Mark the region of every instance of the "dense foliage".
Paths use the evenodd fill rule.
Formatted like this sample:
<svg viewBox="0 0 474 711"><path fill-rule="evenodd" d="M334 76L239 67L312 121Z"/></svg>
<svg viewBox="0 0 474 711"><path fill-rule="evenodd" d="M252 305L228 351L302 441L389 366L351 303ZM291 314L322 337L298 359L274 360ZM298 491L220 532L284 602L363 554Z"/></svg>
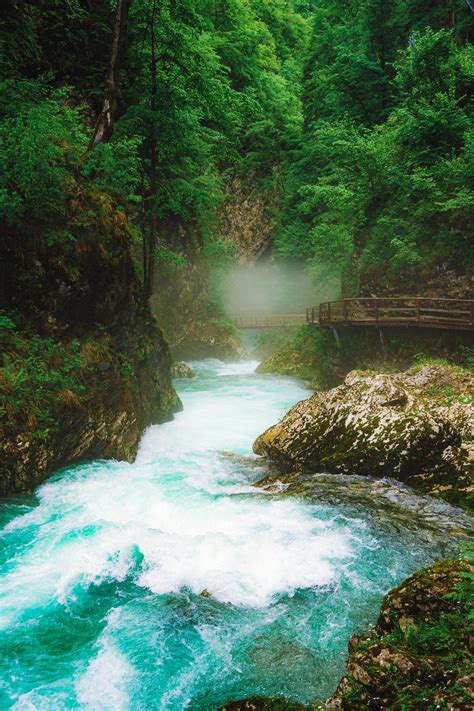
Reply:
<svg viewBox="0 0 474 711"><path fill-rule="evenodd" d="M281 256L311 259L331 263L345 274L345 288L357 292L361 279L379 289L398 284L400 273L404 275L404 288L421 273L431 271L436 264L472 266L474 257L471 233L474 216L474 134L473 127L474 63L474 15L469 4L461 0L430 1L394 0L387 2L336 0L321 0L315 9L311 41L304 74L304 127L297 143L287 156L284 173L284 196L277 242Z"/></svg>
<svg viewBox="0 0 474 711"><path fill-rule="evenodd" d="M275 185L292 136L298 136L302 123L300 76L310 28L310 2L298 8L285 0L131 0L119 63L120 86L119 107L110 139L90 148L95 122L103 104L104 82L111 55L117 2L108 0L5 0L0 7L0 314L1 347L0 390L7 426L13 433L27 426L45 434L54 430L63 401L80 408L87 394L83 392L83 373L92 382L82 347L87 334L98 340L97 329L115 323L121 314L99 314L131 281L126 266L130 239L134 239L135 266L143 281L143 302L150 296L153 285L153 263L164 262L159 275L162 293L171 281L178 290L186 292L184 260L205 259L218 263L229 251L215 228L214 211L222 201L228 179L242 177L262 188ZM213 294L205 290L202 299L190 297L198 317L219 329L223 311L214 305ZM198 282L206 282L205 268L197 268ZM120 377L122 365L118 354L114 367ZM180 304L170 288L170 300Z"/></svg>
<svg viewBox="0 0 474 711"><path fill-rule="evenodd" d="M394 284L400 272L412 278L440 263L473 263L471 232L474 214L474 143L472 98L474 86L474 12L466 0L392 0L388 2L341 0L198 0L132 0L125 49L121 62L121 94L118 118L111 141L86 151L103 92L103 81L111 46L115 4L107 0L91 3L81 0L6 0L1 10L0 218L6 237L22 245L32 233L49 243L66 235L57 233L57 218L66 214L73 184L106 191L125 207L139 241L148 239L156 259L171 260L206 241L204 253L218 254L221 243L212 219L216 208L224 200L224 185L237 175L258 190L278 195L279 211L275 241L280 258L321 261L343 272L347 289L357 290L362 272L367 283Z"/></svg>
<svg viewBox="0 0 474 711"><path fill-rule="evenodd" d="M166 244L168 220L199 225L222 199L222 186L228 172L252 175L264 182L274 180L277 168L286 153L288 136L298 130L302 119L298 82L310 23L284 0L233 0L224 3L212 0L165 2L134 0L130 7L126 47L121 64L121 97L119 117L111 141L86 154L95 114L99 107L112 36L114 4L104 0L92 4L83 0L24 2L9 0L3 5L0 29L2 110L0 121L1 159L0 196L0 220L15 232L26 233L31 227L50 240L56 217L65 212L71 175L110 193L127 208L130 219L134 221L139 239L148 233L152 214L158 225L157 256L170 257L169 247L183 249L191 245Z"/></svg>

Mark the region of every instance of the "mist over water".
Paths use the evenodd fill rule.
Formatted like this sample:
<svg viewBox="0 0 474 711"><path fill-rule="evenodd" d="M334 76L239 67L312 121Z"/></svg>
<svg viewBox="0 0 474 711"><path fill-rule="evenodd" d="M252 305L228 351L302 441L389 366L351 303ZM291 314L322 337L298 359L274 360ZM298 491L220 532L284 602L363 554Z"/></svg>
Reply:
<svg viewBox="0 0 474 711"><path fill-rule="evenodd" d="M258 694L283 694L306 702L329 695L343 672L348 636L374 621L383 594L417 568L455 549L445 532L428 542L409 531L374 525L361 509L275 496L251 486L264 474L256 461L252 467L236 455L249 455L254 438L309 392L304 385L290 379L254 374L255 362L224 363L212 359L192 364L197 376L194 380L177 382L184 409L173 422L147 429L135 464L97 461L61 471L37 490L36 496L13 497L1 506L0 709L144 709L209 711L229 699Z"/></svg>
<svg viewBox="0 0 474 711"><path fill-rule="evenodd" d="M285 264L268 260L244 265L235 265L220 281L220 290L223 295L226 312L235 315L264 315L298 313L304 314L307 307L317 306L320 302L338 298L340 289L339 278L328 273L327 269L313 267L310 273L301 265Z"/></svg>

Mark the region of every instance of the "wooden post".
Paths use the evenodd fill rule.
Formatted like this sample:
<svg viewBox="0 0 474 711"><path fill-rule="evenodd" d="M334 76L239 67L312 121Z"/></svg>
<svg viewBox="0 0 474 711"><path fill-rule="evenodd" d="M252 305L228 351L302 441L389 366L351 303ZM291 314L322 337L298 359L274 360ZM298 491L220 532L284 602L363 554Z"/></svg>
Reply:
<svg viewBox="0 0 474 711"><path fill-rule="evenodd" d="M416 319L419 324L420 321L420 301L419 297L416 297Z"/></svg>
<svg viewBox="0 0 474 711"><path fill-rule="evenodd" d="M470 308L470 324L473 325L474 325L474 301L471 301Z"/></svg>
<svg viewBox="0 0 474 711"><path fill-rule="evenodd" d="M344 299L343 304L343 320L346 324L348 320L348 310L347 303Z"/></svg>
<svg viewBox="0 0 474 711"><path fill-rule="evenodd" d="M327 318L329 325L331 321L331 302L328 302L327 307Z"/></svg>
<svg viewBox="0 0 474 711"><path fill-rule="evenodd" d="M378 305L378 299L374 299L375 303L375 320L378 325L379 320Z"/></svg>

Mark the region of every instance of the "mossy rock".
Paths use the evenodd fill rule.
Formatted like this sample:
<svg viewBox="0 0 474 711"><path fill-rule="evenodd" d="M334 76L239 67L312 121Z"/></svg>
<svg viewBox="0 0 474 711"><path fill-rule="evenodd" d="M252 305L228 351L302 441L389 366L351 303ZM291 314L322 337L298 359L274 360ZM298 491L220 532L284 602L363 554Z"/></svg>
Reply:
<svg viewBox="0 0 474 711"><path fill-rule="evenodd" d="M468 561L445 560L416 573L385 596L379 618L373 631L367 637L352 637L349 642L349 656L346 673L333 696L325 702L328 709L398 709L408 711L412 709L472 709L473 693L471 638L468 620L469 602L460 586L463 576L471 576L474 568Z"/></svg>
<svg viewBox="0 0 474 711"><path fill-rule="evenodd" d="M467 508L472 505L473 482L473 440L472 436L474 377L470 372L444 365L428 365L397 374L375 374L356 371L349 373L342 385L327 392L317 392L310 398L299 403L289 411L281 421L264 432L254 443L254 453L267 456L285 469L324 470L335 473L397 478L424 493L430 493Z"/></svg>

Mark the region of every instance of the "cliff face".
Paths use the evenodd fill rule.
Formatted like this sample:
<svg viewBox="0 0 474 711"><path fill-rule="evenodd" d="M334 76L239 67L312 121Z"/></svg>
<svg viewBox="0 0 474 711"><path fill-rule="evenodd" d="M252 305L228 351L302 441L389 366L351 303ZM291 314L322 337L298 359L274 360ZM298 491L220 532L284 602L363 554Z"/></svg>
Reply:
<svg viewBox="0 0 474 711"><path fill-rule="evenodd" d="M156 282L158 287L152 298L153 313L162 328L174 355L186 359L212 357L227 359L241 357L245 354L236 332L225 311L221 294L227 290L217 283L216 274L222 275L229 266L252 264L272 253L272 235L275 225L273 213L276 205L276 196L270 191L263 192L234 176L226 179L223 198L204 226L195 222L184 224L177 218L169 218L160 222L160 233L167 247L180 256L177 260L159 265Z"/></svg>
<svg viewBox="0 0 474 711"><path fill-rule="evenodd" d="M227 182L225 190L225 197L217 213L217 220L220 233L228 243L232 245L237 263L242 264L256 262L262 255L267 255L273 251L272 237L275 227L275 219L272 213L276 208L276 195L269 191L263 193L244 184L241 179L234 177Z"/></svg>
<svg viewBox="0 0 474 711"><path fill-rule="evenodd" d="M126 218L106 194L96 193L71 198L65 221L49 239L43 234L15 235L6 229L7 239L3 254L1 277L3 316L0 321L3 357L0 386L4 416L1 423L0 495L29 490L59 467L84 459L101 458L134 459L144 426L169 419L180 405L171 383L171 360L167 345L142 298L131 255L131 235Z"/></svg>
<svg viewBox="0 0 474 711"><path fill-rule="evenodd" d="M244 350L238 338L236 330L224 312L212 288L209 267L199 254L189 255L189 261L184 264L175 264L163 265L158 274L156 292L152 298L152 309L166 337L174 356L179 359L197 359L211 357L226 359L238 358L244 356Z"/></svg>
<svg viewBox="0 0 474 711"><path fill-rule="evenodd" d="M176 359L198 359L208 357L228 359L241 357L244 353L235 329L225 313L212 278L211 267L216 256L206 254L205 240L199 226L195 224L182 224L176 217L160 223L160 233L163 237L168 248L175 253L176 259L163 262L158 265L155 291L151 300L152 311L164 334Z"/></svg>

